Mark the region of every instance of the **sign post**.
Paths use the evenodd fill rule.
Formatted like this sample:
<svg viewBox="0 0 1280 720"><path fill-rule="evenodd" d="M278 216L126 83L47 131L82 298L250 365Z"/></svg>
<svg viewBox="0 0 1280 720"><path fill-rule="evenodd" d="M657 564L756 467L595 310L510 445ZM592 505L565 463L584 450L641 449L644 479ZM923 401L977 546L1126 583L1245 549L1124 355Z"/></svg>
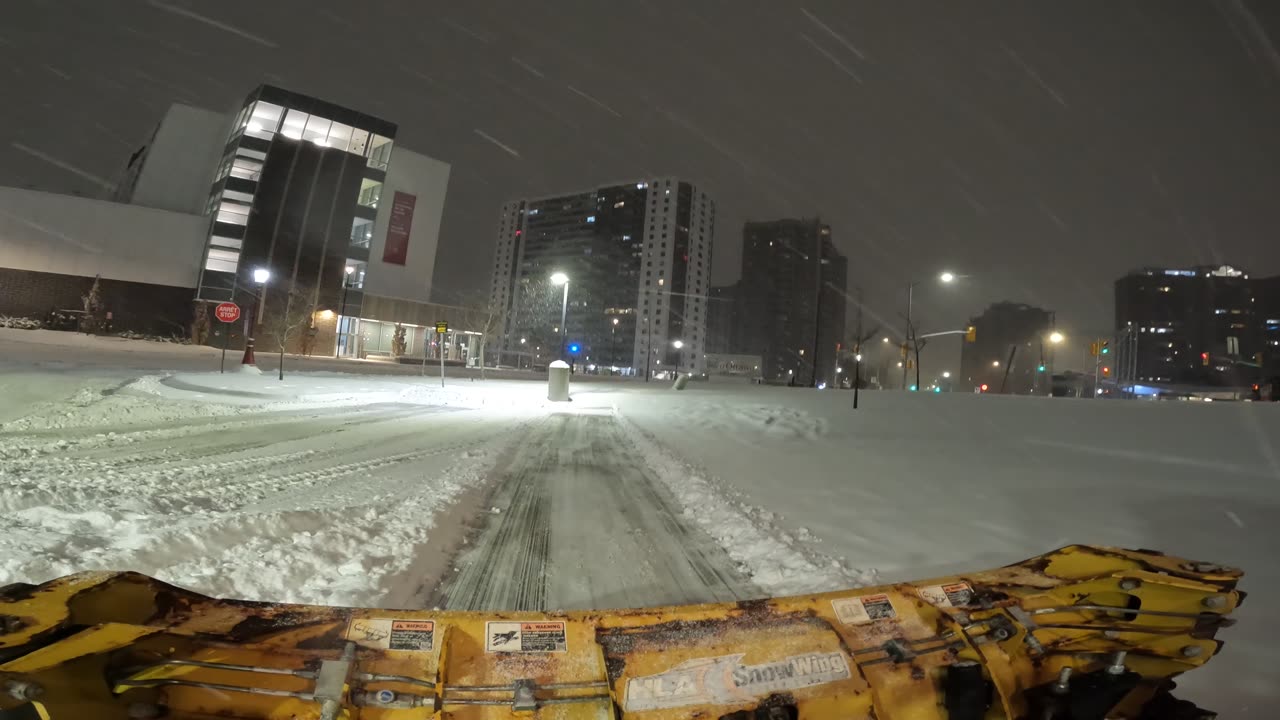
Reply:
<svg viewBox="0 0 1280 720"><path fill-rule="evenodd" d="M216 306L214 312L215 318L224 324L223 331L223 344L220 363L220 373L225 373L225 357L229 340L230 324L236 322L241 316L241 311L238 305L232 302L223 302Z"/></svg>
<svg viewBox="0 0 1280 720"><path fill-rule="evenodd" d="M440 375L442 389L445 385L445 372L444 351L445 335L448 330L448 325L447 321L437 321L435 325L438 336L440 359Z"/></svg>

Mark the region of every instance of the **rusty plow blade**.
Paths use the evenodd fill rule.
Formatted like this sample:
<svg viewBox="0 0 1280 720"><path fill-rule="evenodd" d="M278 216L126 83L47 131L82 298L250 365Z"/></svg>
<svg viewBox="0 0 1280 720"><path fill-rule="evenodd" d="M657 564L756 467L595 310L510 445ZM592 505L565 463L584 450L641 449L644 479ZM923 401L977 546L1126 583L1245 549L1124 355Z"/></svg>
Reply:
<svg viewBox="0 0 1280 720"><path fill-rule="evenodd" d="M879 720L1080 719L1180 720L1213 716L1169 695L1173 677L1204 664L1221 649L1215 635L1242 600L1238 571L1142 551L1072 546L1007 567L918 582L812 595L733 603L610 611L497 613L366 609L243 602L208 598L134 573L82 573L36 586L18 585L0 589L0 718L144 718L365 719L376 720L538 718L782 720L875 718Z"/></svg>

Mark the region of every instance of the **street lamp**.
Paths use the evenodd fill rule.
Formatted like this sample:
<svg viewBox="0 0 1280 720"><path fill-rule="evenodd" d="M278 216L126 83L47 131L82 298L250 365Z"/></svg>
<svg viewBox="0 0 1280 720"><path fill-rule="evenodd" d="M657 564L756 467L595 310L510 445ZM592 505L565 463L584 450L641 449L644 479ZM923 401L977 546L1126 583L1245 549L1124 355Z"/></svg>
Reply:
<svg viewBox="0 0 1280 720"><path fill-rule="evenodd" d="M259 285L259 290L255 299L257 304L256 320L248 333L246 331L246 344L244 354L242 358L242 365L255 365L254 346L254 337L257 333L257 329L261 326L263 317L263 310L265 306L265 287L271 276L269 268L254 268L252 275L254 282Z"/></svg>
<svg viewBox="0 0 1280 720"><path fill-rule="evenodd" d="M1065 340L1065 336L1061 333L1056 331L1050 334L1049 339L1050 343L1055 344L1061 344Z"/></svg>
<svg viewBox="0 0 1280 720"><path fill-rule="evenodd" d="M340 357L343 346L344 333L341 332L341 326L345 317L345 310L347 298L347 294L351 279L356 270L354 266L349 265L345 267L342 288L342 296L339 315L337 333L337 340L335 350L335 357Z"/></svg>
<svg viewBox="0 0 1280 720"><path fill-rule="evenodd" d="M916 372L916 388L920 383L919 343L912 319L913 299L914 287L921 283L918 281L908 283L907 311L906 315L907 329L905 340L909 344L914 355L914 361ZM961 276L949 271L944 271L938 275L938 280L944 284L950 284ZM903 373L903 387L906 388L907 370L904 366Z"/></svg>
<svg viewBox="0 0 1280 720"><path fill-rule="evenodd" d="M951 377L951 373L948 371L944 371L941 375L943 379L948 379Z"/></svg>
<svg viewBox="0 0 1280 720"><path fill-rule="evenodd" d="M672 342L673 347L677 349L681 349L684 345L682 340L677 339Z"/></svg>
<svg viewBox="0 0 1280 720"><path fill-rule="evenodd" d="M567 307L567 302L570 280L567 274L560 272L555 272L550 276L550 280L553 285L559 286L563 286L561 324L560 322L561 334L561 341L560 355L563 360L565 356L565 348L567 340L567 329L566 325Z"/></svg>
<svg viewBox="0 0 1280 720"><path fill-rule="evenodd" d="M998 368L1000 365L1000 361L996 360L992 361L992 366Z"/></svg>

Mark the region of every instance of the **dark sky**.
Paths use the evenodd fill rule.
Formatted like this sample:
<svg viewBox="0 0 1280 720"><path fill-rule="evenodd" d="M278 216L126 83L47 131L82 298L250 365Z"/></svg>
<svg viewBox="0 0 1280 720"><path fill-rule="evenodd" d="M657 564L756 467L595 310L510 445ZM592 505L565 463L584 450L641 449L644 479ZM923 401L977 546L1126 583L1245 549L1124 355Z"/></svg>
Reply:
<svg viewBox="0 0 1280 720"><path fill-rule="evenodd" d="M1258 275L1280 272L1280 3L1256 0L1114 2L850 2L846 0L696 0L432 2L113 0L10 0L0 24L0 183L91 193L114 178L172 101L230 111L255 84L265 81L366 111L398 123L403 146L448 161L453 166L435 282L444 294L486 287L497 211L502 200L657 174L677 174L704 183L719 203L714 280L737 279L743 220L821 214L850 260L850 283L864 286L869 312L899 326L908 279L930 279L944 268L971 275L954 288L923 284L916 297L923 329L955 327L992 300L1026 301L1056 310L1060 328L1076 337L1110 328L1113 279L1140 265L1237 264ZM951 364L954 347L937 354L936 363Z"/></svg>

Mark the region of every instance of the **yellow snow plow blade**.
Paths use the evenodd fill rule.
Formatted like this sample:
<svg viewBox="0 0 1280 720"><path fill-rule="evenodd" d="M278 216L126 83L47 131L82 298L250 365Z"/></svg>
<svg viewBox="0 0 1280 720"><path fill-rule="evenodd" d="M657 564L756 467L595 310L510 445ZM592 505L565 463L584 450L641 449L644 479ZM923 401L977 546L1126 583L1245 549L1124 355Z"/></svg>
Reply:
<svg viewBox="0 0 1280 720"><path fill-rule="evenodd" d="M1073 546L1003 568L912 583L747 602L612 611L488 613L282 605L207 598L135 573L84 573L37 585L0 588L0 718L253 718L257 719L488 720L500 718L800 720L814 718L901 720L991 720L995 718L1168 718L1187 709L1167 694L1174 676L1203 664L1220 649L1213 636L1240 602L1239 571L1140 551Z"/></svg>

